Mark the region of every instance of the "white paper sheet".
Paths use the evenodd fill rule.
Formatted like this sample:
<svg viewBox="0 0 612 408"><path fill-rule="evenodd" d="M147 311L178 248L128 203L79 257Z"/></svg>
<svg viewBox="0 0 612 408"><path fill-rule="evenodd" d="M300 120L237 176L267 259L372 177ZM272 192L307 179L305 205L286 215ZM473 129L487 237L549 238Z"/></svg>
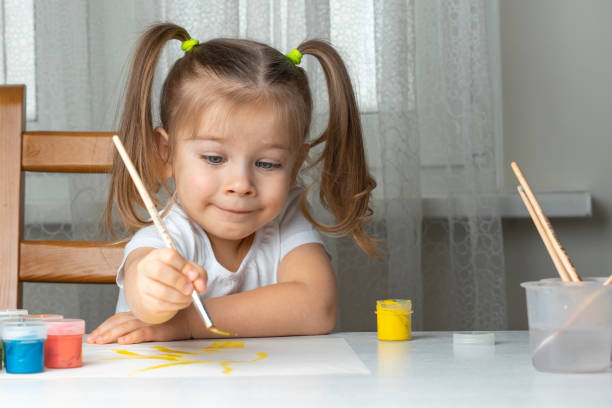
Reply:
<svg viewBox="0 0 612 408"><path fill-rule="evenodd" d="M344 339L321 336L253 339L198 340L120 345L116 344L104 345L83 344L83 367L66 369L45 369L43 373L29 374L8 374L4 369L0 375L0 380L19 379L88 378L113 378L122 377L145 378L234 376L287 375L370 374L370 372Z"/></svg>

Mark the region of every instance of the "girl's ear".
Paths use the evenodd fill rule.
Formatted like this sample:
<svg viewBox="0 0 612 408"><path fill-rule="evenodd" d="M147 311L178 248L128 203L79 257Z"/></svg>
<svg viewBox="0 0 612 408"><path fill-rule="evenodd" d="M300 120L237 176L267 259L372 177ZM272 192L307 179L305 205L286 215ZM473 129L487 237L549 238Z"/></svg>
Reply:
<svg viewBox="0 0 612 408"><path fill-rule="evenodd" d="M172 163L171 161L169 143L169 137L166 131L162 127L158 127L154 129L156 142L158 147L159 152L162 165L161 170L161 175L163 179L171 178L173 175Z"/></svg>
<svg viewBox="0 0 612 408"><path fill-rule="evenodd" d="M300 170L302 166L308 155L310 148L310 144L304 143L301 148L294 166L291 178L291 188L295 187L295 183Z"/></svg>

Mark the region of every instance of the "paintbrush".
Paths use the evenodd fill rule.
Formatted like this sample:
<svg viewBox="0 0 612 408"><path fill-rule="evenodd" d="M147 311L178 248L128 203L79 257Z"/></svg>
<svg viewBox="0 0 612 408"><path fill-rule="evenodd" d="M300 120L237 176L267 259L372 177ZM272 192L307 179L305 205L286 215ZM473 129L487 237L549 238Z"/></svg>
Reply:
<svg viewBox="0 0 612 408"><path fill-rule="evenodd" d="M522 200L537 229L553 263L560 277L564 281L569 281L571 280L553 247L551 242L542 223L535 212L533 206L524 192L522 186L517 186L517 189Z"/></svg>
<svg viewBox="0 0 612 408"><path fill-rule="evenodd" d="M158 214L158 212L147 190L131 160L118 136L114 135L112 139L140 195L151 218L167 248L177 249ZM222 335L228 335L230 334L217 329L214 325L195 288L192 294L193 302L201 317L207 329L214 333Z"/></svg>
<svg viewBox="0 0 612 408"><path fill-rule="evenodd" d="M572 264L567 254L556 236L553 228L543 211L522 172L516 162L512 162L511 167L521 186L527 200L525 203L529 211L529 207L527 203L531 204L533 212L532 218L537 227L540 222L543 233L542 238L546 244L548 241L561 264L565 270L565 275L562 270L558 270L562 279L568 278L572 281L581 281L582 279ZM551 254L554 262L555 257Z"/></svg>

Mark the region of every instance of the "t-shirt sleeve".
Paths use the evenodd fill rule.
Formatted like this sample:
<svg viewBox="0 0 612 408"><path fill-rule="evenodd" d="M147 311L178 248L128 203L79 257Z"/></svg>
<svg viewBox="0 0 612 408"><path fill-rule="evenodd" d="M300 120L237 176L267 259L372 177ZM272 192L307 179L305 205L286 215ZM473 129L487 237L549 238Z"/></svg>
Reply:
<svg viewBox="0 0 612 408"><path fill-rule="evenodd" d="M280 221L279 231L280 233L280 259L283 259L285 255L298 246L309 243L319 243L324 245L322 237L318 230L306 219L300 207L300 194L295 191L289 196L287 206Z"/></svg>

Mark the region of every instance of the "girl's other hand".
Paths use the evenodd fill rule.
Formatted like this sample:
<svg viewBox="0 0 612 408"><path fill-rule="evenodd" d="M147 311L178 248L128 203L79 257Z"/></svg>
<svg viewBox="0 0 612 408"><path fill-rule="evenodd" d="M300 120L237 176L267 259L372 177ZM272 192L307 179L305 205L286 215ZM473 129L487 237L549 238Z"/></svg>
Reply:
<svg viewBox="0 0 612 408"><path fill-rule="evenodd" d="M136 263L135 282L140 299L139 303L149 316L166 316L189 306L192 301L192 293L194 289L200 292L205 291L207 277L206 272L202 267L192 262L186 261L175 249L160 248L152 250Z"/></svg>
<svg viewBox="0 0 612 408"><path fill-rule="evenodd" d="M86 340L89 344L103 344L115 342L122 344L131 344L150 341L167 341L189 339L190 335L189 329L183 314L180 313L170 320L161 324L150 324L143 322L137 318L130 312L119 313L109 318L93 331L89 335Z"/></svg>

